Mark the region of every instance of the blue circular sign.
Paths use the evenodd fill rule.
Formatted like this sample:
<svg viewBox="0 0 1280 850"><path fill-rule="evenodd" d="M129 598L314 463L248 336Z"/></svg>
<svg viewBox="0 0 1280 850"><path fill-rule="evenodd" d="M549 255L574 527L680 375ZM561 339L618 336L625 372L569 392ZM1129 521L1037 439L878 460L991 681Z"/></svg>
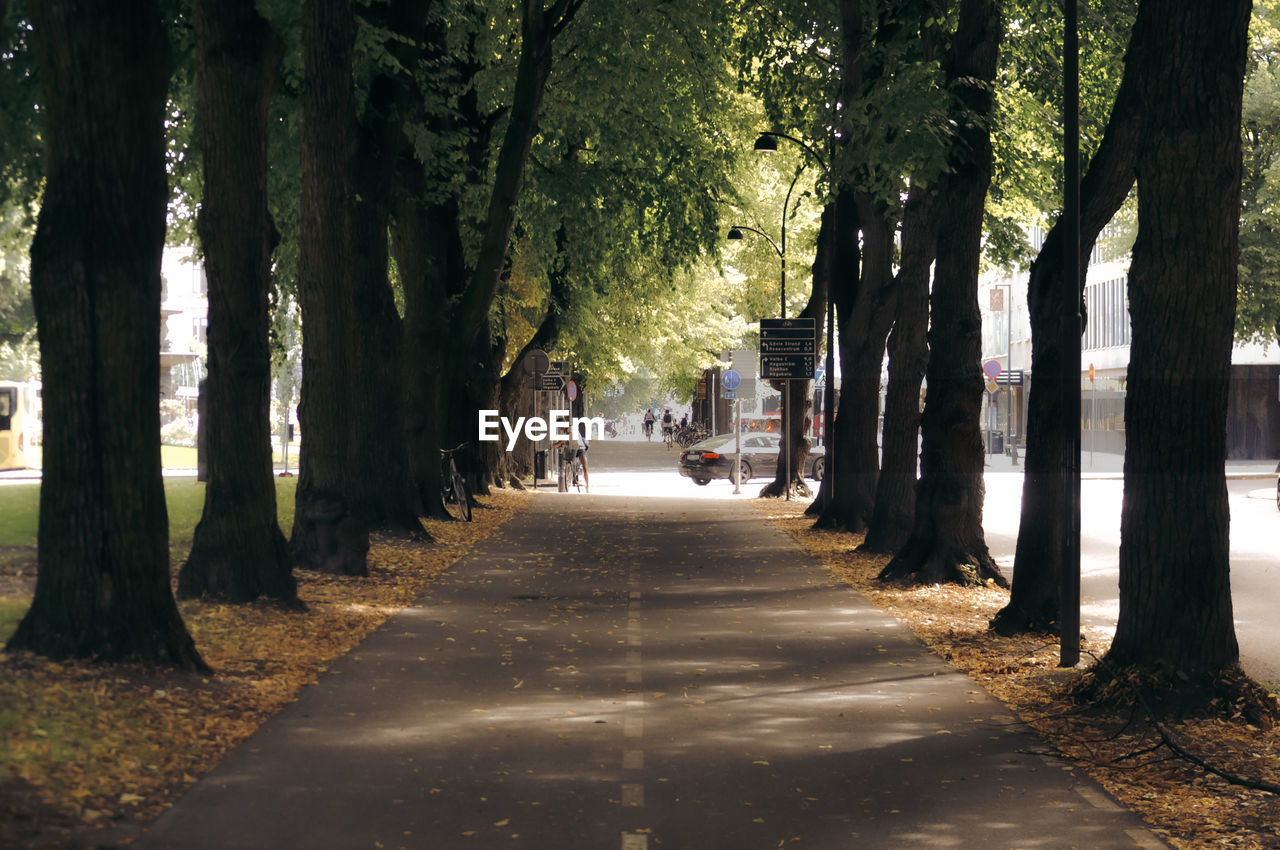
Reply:
<svg viewBox="0 0 1280 850"><path fill-rule="evenodd" d="M577 383L573 381L569 381L566 386L568 399L572 402L576 400L578 393Z"/></svg>
<svg viewBox="0 0 1280 850"><path fill-rule="evenodd" d="M728 370L721 375L721 383L723 388L729 390L734 390L740 385L741 377L737 371L733 370Z"/></svg>

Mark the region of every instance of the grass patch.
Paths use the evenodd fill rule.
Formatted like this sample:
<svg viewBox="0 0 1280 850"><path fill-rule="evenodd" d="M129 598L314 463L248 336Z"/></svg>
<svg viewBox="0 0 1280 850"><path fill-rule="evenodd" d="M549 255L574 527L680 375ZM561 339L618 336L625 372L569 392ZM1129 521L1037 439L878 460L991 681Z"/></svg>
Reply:
<svg viewBox="0 0 1280 850"><path fill-rule="evenodd" d="M39 503L39 484L14 484L0 487L0 547L35 546Z"/></svg>
<svg viewBox="0 0 1280 850"><path fill-rule="evenodd" d="M23 598L0 597L0 645L4 644L11 637L30 604L30 600ZM4 730L0 727L0 737Z"/></svg>
<svg viewBox="0 0 1280 850"><path fill-rule="evenodd" d="M40 483L8 485L0 488L0 547L35 547L37 540ZM164 482L169 521L171 546L182 545L189 546L203 509L205 485L192 477L184 478L166 478ZM278 516L282 530L288 535L292 526L294 510L294 499L297 477L281 478L273 478L276 487Z"/></svg>

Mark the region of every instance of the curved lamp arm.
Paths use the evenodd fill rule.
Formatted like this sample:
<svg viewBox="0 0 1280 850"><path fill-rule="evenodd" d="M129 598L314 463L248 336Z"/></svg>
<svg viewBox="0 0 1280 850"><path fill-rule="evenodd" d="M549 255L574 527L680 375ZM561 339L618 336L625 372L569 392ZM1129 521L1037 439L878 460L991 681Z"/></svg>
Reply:
<svg viewBox="0 0 1280 850"><path fill-rule="evenodd" d="M740 240L744 238L741 231L749 231L763 237L769 244L780 258L784 258L785 254L779 246L767 233L752 227L744 225L734 225L728 230L727 238L733 240Z"/></svg>
<svg viewBox="0 0 1280 850"><path fill-rule="evenodd" d="M754 144L754 150L766 152L777 152L777 144L775 139L779 138L786 139L800 146L821 165L824 171L829 175L830 169L824 157L808 143L796 137L783 133L772 131L763 131L759 136Z"/></svg>

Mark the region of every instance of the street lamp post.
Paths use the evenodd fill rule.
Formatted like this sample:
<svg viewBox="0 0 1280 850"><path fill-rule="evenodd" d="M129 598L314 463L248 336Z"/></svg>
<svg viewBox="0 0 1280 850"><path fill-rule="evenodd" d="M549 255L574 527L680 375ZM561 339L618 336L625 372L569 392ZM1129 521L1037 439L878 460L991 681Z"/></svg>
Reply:
<svg viewBox="0 0 1280 850"><path fill-rule="evenodd" d="M826 500L834 500L836 483L834 456L834 374L835 318L833 276L828 270L828 279L826 329L827 343L825 357L825 381L823 403L823 437L825 457L823 477L832 476L826 483ZM831 169L826 159L810 145L798 138L784 133L768 131L760 133L752 148L759 152L776 152L778 148L777 139L785 139L799 146L804 152L821 166L829 184L831 183ZM832 249L829 253L829 264L833 264L838 237L835 232L835 221L831 228Z"/></svg>
<svg viewBox="0 0 1280 850"><path fill-rule="evenodd" d="M1067 511L1064 524L1059 620L1060 628L1060 667L1075 667L1080 658L1080 514L1081 510L1080 469L1081 441L1080 437L1081 367L1079 296L1080 272L1080 176L1078 0L1064 0L1063 68L1064 86L1064 196L1063 217L1066 223L1067 236L1063 254L1063 286L1069 287L1071 309L1063 319L1071 324L1070 349L1063 357L1059 379L1063 411L1070 411L1072 444L1065 484Z"/></svg>
<svg viewBox="0 0 1280 850"><path fill-rule="evenodd" d="M780 259L781 274L780 281L780 318L786 318L786 300L785 291L786 269L786 213L792 191L803 169L797 171L789 189L784 205L781 234L781 245L775 242L769 235L758 229L743 225L734 225L729 231L726 237L732 240L740 240L744 238L744 231L749 231L759 235L768 242ZM784 380L781 398L781 429L780 442L781 452L784 458L784 472L786 484L785 499L790 501L791 489L790 455L787 443L789 429L788 422L788 407L789 381Z"/></svg>

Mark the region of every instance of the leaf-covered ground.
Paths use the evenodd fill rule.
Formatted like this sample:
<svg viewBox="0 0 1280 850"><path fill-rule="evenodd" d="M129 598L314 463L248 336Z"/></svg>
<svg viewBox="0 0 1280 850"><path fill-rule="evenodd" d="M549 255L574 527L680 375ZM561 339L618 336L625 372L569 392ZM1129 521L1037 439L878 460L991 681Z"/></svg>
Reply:
<svg viewBox="0 0 1280 850"><path fill-rule="evenodd" d="M1243 710L1226 703L1214 719L1150 721L1141 707L1125 708L1123 698L1106 710L1087 708L1071 695L1082 685L1080 672L1059 670L1057 637L999 637L986 625L1009 597L1001 588L919 587L888 586L875 579L889 557L854 553L862 535L812 529L812 519L801 515L808 503L756 499L757 510L790 533L805 550L820 559L832 573L908 625L933 651L975 680L1037 730L1049 746L1095 778L1115 798L1142 816L1159 836L1178 848L1280 848L1280 795L1229 783L1173 752L1167 742L1231 776L1274 787L1280 786L1280 725L1265 729L1249 723ZM1102 657L1110 643L1111 633L1094 629L1083 634L1083 649L1089 656Z"/></svg>
<svg viewBox="0 0 1280 850"><path fill-rule="evenodd" d="M295 571L306 612L289 612L270 605L228 606L186 601L179 605L204 659L217 672L209 678L128 665L102 667L84 663L57 663L27 654L0 653L0 809L0 848L104 848L126 843L222 757L324 670L327 663L349 650L374 628L418 597L431 581L525 505L531 494L496 490L474 514L474 523L427 522L436 544L375 539L370 554L370 578L358 579Z"/></svg>

